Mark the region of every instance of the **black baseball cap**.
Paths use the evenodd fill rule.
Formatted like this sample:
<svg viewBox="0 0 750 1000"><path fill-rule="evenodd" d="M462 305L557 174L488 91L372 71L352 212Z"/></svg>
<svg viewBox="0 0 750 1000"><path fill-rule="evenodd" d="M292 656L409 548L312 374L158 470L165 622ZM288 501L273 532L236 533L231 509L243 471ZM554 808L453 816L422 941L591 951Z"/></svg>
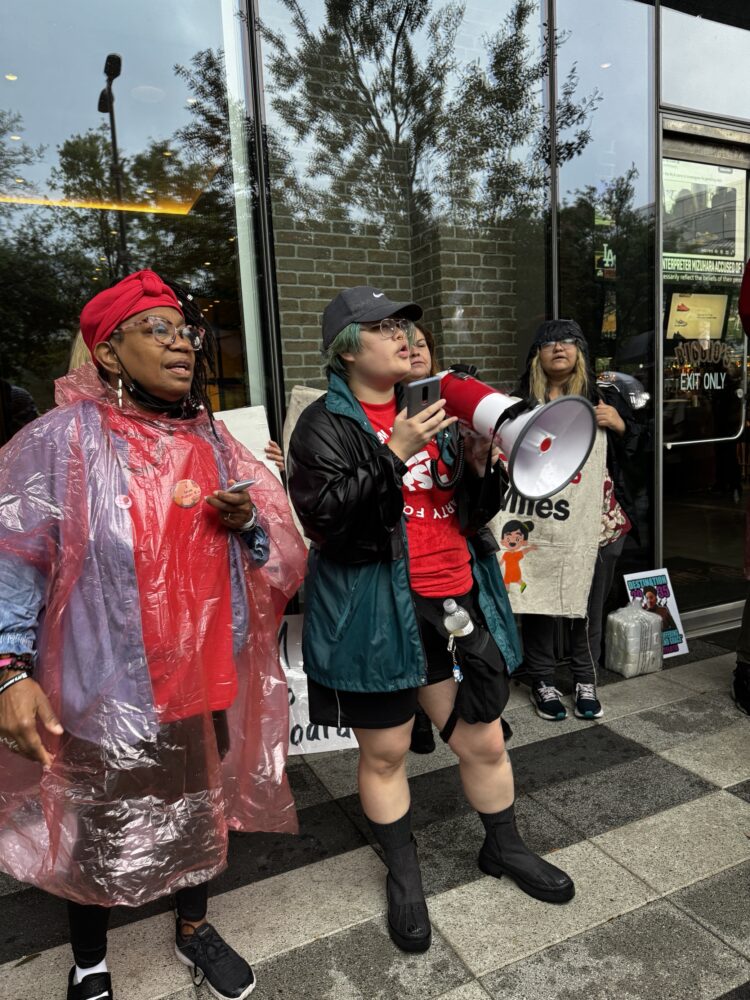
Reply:
<svg viewBox="0 0 750 1000"><path fill-rule="evenodd" d="M342 330L352 322L365 323L376 322L399 313L408 320L415 321L421 318L423 311L418 304L411 302L393 302L378 288L370 286L355 286L339 293L324 309L322 323L323 348L327 349Z"/></svg>

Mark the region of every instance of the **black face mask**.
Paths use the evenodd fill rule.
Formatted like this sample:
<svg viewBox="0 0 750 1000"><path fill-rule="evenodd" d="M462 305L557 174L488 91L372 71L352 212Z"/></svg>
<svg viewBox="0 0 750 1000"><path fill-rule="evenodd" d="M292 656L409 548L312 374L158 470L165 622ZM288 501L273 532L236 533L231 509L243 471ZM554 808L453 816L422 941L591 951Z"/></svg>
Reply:
<svg viewBox="0 0 750 1000"><path fill-rule="evenodd" d="M170 401L162 399L146 390L137 380L132 377L112 347L113 352L119 363L124 377L122 381L131 397L139 406L157 413L162 413L169 417L187 419L194 417L204 409L203 405L194 398L190 390L180 399L176 401Z"/></svg>

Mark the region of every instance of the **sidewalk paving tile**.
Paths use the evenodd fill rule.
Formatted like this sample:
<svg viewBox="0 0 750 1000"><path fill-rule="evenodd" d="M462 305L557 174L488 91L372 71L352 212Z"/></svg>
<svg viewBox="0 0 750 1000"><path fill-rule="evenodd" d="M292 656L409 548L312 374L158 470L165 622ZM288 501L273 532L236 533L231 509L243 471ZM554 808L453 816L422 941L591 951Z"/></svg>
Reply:
<svg viewBox="0 0 750 1000"><path fill-rule="evenodd" d="M441 995L439 1000L489 1000L489 995L484 989L478 981L474 980Z"/></svg>
<svg viewBox="0 0 750 1000"><path fill-rule="evenodd" d="M750 960L750 908L748 904L748 887L750 883L750 862L746 862L671 894L668 899L692 916Z"/></svg>
<svg viewBox="0 0 750 1000"><path fill-rule="evenodd" d="M653 751L662 751L687 741L691 742L737 723L738 714L729 696L724 693L713 693L709 695L694 695L675 702L613 720L609 725L612 731L638 742Z"/></svg>
<svg viewBox="0 0 750 1000"><path fill-rule="evenodd" d="M748 802L750 802L750 780L728 787L726 790Z"/></svg>
<svg viewBox="0 0 750 1000"><path fill-rule="evenodd" d="M649 755L649 751L643 746L619 735L606 725L594 725L587 729L571 732L562 737L511 749L510 754L513 766L517 792L530 794L567 780L606 769L639 757Z"/></svg>
<svg viewBox="0 0 750 1000"><path fill-rule="evenodd" d="M720 691L729 691L733 671L736 664L736 653L727 653L707 659L701 659L695 662L667 669L665 675L672 681L683 685L697 692Z"/></svg>
<svg viewBox="0 0 750 1000"><path fill-rule="evenodd" d="M750 719L743 718L731 726L711 734L705 735L693 742L687 742L661 752L661 756L679 766L687 769L721 787L725 787L737 784L750 778Z"/></svg>
<svg viewBox="0 0 750 1000"><path fill-rule="evenodd" d="M347 750L305 755L305 759L317 777L334 798L357 794L357 769L359 752L356 748ZM406 761L407 773L409 777L455 765L458 761L451 749L440 738L436 732L435 737L436 750L430 754L420 754L408 753Z"/></svg>
<svg viewBox="0 0 750 1000"><path fill-rule="evenodd" d="M547 855L547 860L568 872L576 883L576 897L565 905L553 905L533 899L524 893L507 877L499 880L487 877L434 898L429 902L433 922L476 976L481 976L499 966L508 964L629 910L640 906L656 896L654 891L590 843L582 842Z"/></svg>
<svg viewBox="0 0 750 1000"><path fill-rule="evenodd" d="M295 804L298 811L327 801L331 798L328 789L322 784L308 764L304 756L300 755L288 756L286 769Z"/></svg>
<svg viewBox="0 0 750 1000"><path fill-rule="evenodd" d="M484 839L484 829L477 814L472 811L425 826L416 834L425 892L428 896L441 893L484 877L477 864L478 854ZM582 839L580 834L554 815L541 804L525 796L516 798L516 812L519 830L526 844L540 855L567 846Z"/></svg>
<svg viewBox="0 0 750 1000"><path fill-rule="evenodd" d="M148 919L110 930L107 961L116 987L117 1000L159 1000L190 987L189 970L174 957L174 917L165 913ZM36 1000L64 1000L68 972L73 962L69 945L63 945L43 951L23 964L13 962L0 966L0 996L9 1000L24 997L32 997ZM228 934L230 943L236 944Z"/></svg>
<svg viewBox="0 0 750 1000"><path fill-rule="evenodd" d="M334 935L319 939L303 947L258 964L256 970L259 984L258 995L276 1000L367 1000L436 1000L452 989L470 981L473 977L448 944L434 928L432 946L423 954L406 954L395 947L388 935L385 918L379 917Z"/></svg>
<svg viewBox="0 0 750 1000"><path fill-rule="evenodd" d="M561 943L548 948L519 963L489 974L481 981L494 1000L573 1000L582 996L588 1000L640 1000L649 996L661 1000L713 1000L719 993L744 981L750 973L750 964L668 903L660 901L626 914Z"/></svg>
<svg viewBox="0 0 750 1000"><path fill-rule="evenodd" d="M669 893L750 858L750 804L723 791L717 792L646 818L593 838L593 842L661 893Z"/></svg>
<svg viewBox="0 0 750 1000"><path fill-rule="evenodd" d="M679 767L673 765L656 755L648 755L607 769L559 783L533 795L553 813L589 838L623 825L694 799L716 790L716 786Z"/></svg>
<svg viewBox="0 0 750 1000"><path fill-rule="evenodd" d="M214 919L222 934L230 935L234 946L253 964L370 918L385 911L385 867L370 847L364 847L222 895Z"/></svg>
<svg viewBox="0 0 750 1000"><path fill-rule="evenodd" d="M750 980L733 990L715 999L716 1000L750 1000Z"/></svg>

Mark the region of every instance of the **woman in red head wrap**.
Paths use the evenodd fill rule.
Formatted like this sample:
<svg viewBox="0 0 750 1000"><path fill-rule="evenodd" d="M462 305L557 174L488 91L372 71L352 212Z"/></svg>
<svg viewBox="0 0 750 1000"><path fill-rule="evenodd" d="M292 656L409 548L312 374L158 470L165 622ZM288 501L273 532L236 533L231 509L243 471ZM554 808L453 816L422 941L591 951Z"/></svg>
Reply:
<svg viewBox="0 0 750 1000"><path fill-rule="evenodd" d="M255 985L251 969L206 920L208 881L226 866L227 829L294 831L296 819L284 771L287 732L287 687L278 661L276 632L279 616L301 579L305 554L280 484L211 417L206 391L206 337L199 309L150 271L140 271L98 295L82 310L81 331L94 360L57 381L57 407L19 432L0 455L0 869L68 899L74 960L68 983L68 1000L112 997L105 956L108 915L114 904L135 906L171 892L177 900L176 954L217 997L245 998ZM236 480L253 481L236 492L228 489Z"/></svg>

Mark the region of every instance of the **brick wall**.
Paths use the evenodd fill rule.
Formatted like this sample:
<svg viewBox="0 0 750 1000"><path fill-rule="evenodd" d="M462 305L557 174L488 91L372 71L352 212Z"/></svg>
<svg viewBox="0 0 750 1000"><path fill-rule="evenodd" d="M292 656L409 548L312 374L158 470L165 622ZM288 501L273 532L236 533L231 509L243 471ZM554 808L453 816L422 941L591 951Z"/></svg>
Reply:
<svg viewBox="0 0 750 1000"><path fill-rule="evenodd" d="M335 221L319 222L299 221L279 206L274 213L277 279L281 322L284 377L287 395L295 383L323 387L325 383L320 370L320 317L323 308L338 290L362 283L381 287L394 299L414 299L425 308L425 321L435 335L441 363L465 362L477 364L488 383L511 385L517 374L517 336L513 244L511 228L498 228L476 235L452 224L426 224L413 217L408 225L401 218L390 222L386 239L381 226Z"/></svg>

